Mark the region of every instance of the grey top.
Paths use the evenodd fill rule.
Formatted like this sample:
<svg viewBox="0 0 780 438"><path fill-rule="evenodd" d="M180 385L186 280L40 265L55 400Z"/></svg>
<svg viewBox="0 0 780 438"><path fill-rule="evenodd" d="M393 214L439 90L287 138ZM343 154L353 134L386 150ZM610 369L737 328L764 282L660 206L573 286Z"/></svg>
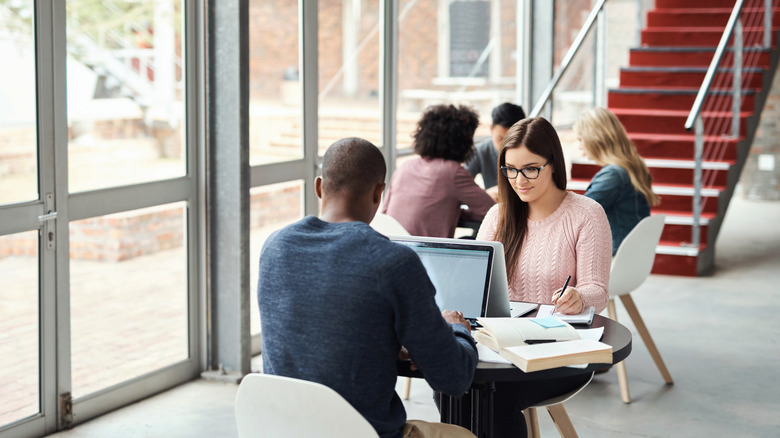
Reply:
<svg viewBox="0 0 780 438"><path fill-rule="evenodd" d="M476 145L476 153L467 163L465 167L473 177L481 173L486 190L497 185L498 167L498 152L490 138Z"/></svg>
<svg viewBox="0 0 780 438"><path fill-rule="evenodd" d="M372 424L381 437L401 437L407 414L395 390L399 349L404 346L433 389L452 395L461 395L469 388L478 361L475 344L465 327L459 324L446 324L434 300L435 291L420 260L411 248L392 242L363 222L331 223L309 216L276 232L266 241L260 256L258 296L262 328L262 353L264 372L323 383L338 392Z"/></svg>

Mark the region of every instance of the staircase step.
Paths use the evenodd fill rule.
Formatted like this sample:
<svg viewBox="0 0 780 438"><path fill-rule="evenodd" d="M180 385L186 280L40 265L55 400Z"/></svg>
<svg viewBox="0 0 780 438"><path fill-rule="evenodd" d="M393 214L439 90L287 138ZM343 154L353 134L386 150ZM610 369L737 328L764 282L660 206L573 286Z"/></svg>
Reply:
<svg viewBox="0 0 780 438"><path fill-rule="evenodd" d="M733 0L730 6L725 8L690 8L688 7L656 9L648 12L647 17L647 27L662 27L666 26L673 27L700 26L725 28L733 8ZM744 7L741 15L743 18L743 22L756 23L754 22L763 23L764 15L764 7ZM780 25L780 14L773 14L773 25ZM780 11L778 8L773 8L775 12Z"/></svg>
<svg viewBox="0 0 780 438"><path fill-rule="evenodd" d="M695 137L692 133L684 134L676 134L627 133L642 157L649 158L690 159L694 158L694 145ZM703 152L704 156L716 161L737 161L738 140L719 136L704 136L704 143L705 148Z"/></svg>
<svg viewBox="0 0 780 438"><path fill-rule="evenodd" d="M667 241L688 242L692 241L692 231L693 227L689 225L666 224L661 235L661 240ZM708 237L708 226L700 226L700 240L706 242Z"/></svg>
<svg viewBox="0 0 780 438"><path fill-rule="evenodd" d="M717 47L724 30L722 27L649 27L641 31L641 39L642 45L651 46L668 46L673 45L685 47ZM755 27L745 27L743 30L743 46L749 46L763 42L763 29ZM777 35L776 31L780 28L773 28L772 39L773 46L777 41Z"/></svg>
<svg viewBox="0 0 780 438"><path fill-rule="evenodd" d="M694 255L691 250L684 254L677 254L677 247L668 246L670 247L659 247L656 252L656 255L651 273L658 275L672 275L694 277L698 276L698 251ZM671 254L666 252L672 252Z"/></svg>
<svg viewBox="0 0 780 438"><path fill-rule="evenodd" d="M684 185L693 185L694 166L695 162L691 160L660 160L646 159L645 161L653 178L653 182L657 184ZM721 188L726 186L728 179L728 174L731 164L726 162L703 162L702 182L704 187ZM575 179L583 179L590 180L602 167L592 162L572 162L571 177Z"/></svg>
<svg viewBox="0 0 780 438"><path fill-rule="evenodd" d="M609 109L618 117L628 132L658 133L665 134L685 134L689 132L685 130L684 124L689 114L688 110L651 110L616 108ZM716 112L706 111L702 113L706 130L704 134L710 134L713 126L723 128L721 132L726 132L730 129L732 116L730 112ZM744 134L747 126L746 119L753 113L742 111L740 115L740 132Z"/></svg>
<svg viewBox="0 0 780 438"><path fill-rule="evenodd" d="M670 88L699 88L704 80L707 71L707 67L685 67L681 68L669 67L632 67L620 69L620 87ZM744 88L759 89L763 86L763 74L765 70L760 68L742 69L742 83ZM713 79L713 89L718 90L731 88L733 80L733 73L727 69L720 69Z"/></svg>
<svg viewBox="0 0 780 438"><path fill-rule="evenodd" d="M734 5L734 0L656 0L655 5L656 9L681 8L691 9L696 8L704 9L715 8L721 8L732 9Z"/></svg>
<svg viewBox="0 0 780 438"><path fill-rule="evenodd" d="M690 111L699 89L678 89L644 88L622 87L618 89L608 90L608 105L609 109L618 108L685 110ZM733 100L730 91L715 90L709 96L705 106L714 105L723 109L731 109ZM751 90L743 90L743 95L740 107L742 111L755 111L755 92Z"/></svg>
<svg viewBox="0 0 780 438"><path fill-rule="evenodd" d="M715 52L715 46L709 47L681 47L668 46L664 47L643 47L630 49L629 62L630 66L671 67L683 67L687 66L702 67L709 67ZM745 47L742 55L748 58L757 57L754 67L768 68L770 64L771 53L768 49L757 47ZM720 67L732 67L733 53L729 50L725 54Z"/></svg>
<svg viewBox="0 0 780 438"><path fill-rule="evenodd" d="M677 214L689 213L692 211L693 199L693 188L689 185L653 184L653 190L660 198L662 202L655 208L662 210L673 212ZM702 212L716 214L718 205L718 198L721 192L726 187L710 187L702 189ZM589 184L589 180L585 179L576 179L572 178L567 185L567 189L583 195Z"/></svg>

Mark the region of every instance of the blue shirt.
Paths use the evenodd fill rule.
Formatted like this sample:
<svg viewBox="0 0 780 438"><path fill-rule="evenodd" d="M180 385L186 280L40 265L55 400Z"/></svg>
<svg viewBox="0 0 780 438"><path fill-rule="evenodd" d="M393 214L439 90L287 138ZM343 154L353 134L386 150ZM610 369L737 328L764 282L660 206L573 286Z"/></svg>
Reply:
<svg viewBox="0 0 780 438"><path fill-rule="evenodd" d="M382 437L401 437L407 414L395 390L397 379L397 358L402 345L407 348L413 360L433 389L452 395L462 395L470 386L478 359L475 345L466 328L459 324L446 324L434 300L435 291L420 260L410 248L390 241L363 222L331 223L309 216L273 234L265 243L260 256L258 295L262 329L262 355L264 372L317 382L333 388L363 415Z"/></svg>
<svg viewBox="0 0 780 438"><path fill-rule="evenodd" d="M639 221L650 215L650 207L644 196L633 187L628 173L623 167L615 165L607 165L594 175L585 193L586 196L600 203L606 214L609 222L612 235L612 255L614 256L623 240Z"/></svg>

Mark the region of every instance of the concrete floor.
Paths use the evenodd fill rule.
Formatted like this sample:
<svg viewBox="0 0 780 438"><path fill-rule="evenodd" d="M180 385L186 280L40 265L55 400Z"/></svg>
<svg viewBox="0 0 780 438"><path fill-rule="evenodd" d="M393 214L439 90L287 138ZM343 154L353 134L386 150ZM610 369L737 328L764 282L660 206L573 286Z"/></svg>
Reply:
<svg viewBox="0 0 780 438"><path fill-rule="evenodd" d="M712 277L692 278L653 275L632 295L675 381L674 385L665 385L646 349L619 303L619 320L634 332L633 352L626 361L632 398L632 404L621 403L615 370L596 376L589 386L565 406L580 437L700 437L713 436L780 437L780 382L775 376L780 360L780 321L777 317L780 303L780 204L733 199L717 244L717 270ZM71 430L52 435L61 438L112 437L236 437L232 404L238 387L228 384L197 380L90 421ZM438 415L432 402L430 389L423 381L414 380L411 399L406 404L409 417L435 421ZM542 434L547 437L559 436L547 414L539 412Z"/></svg>

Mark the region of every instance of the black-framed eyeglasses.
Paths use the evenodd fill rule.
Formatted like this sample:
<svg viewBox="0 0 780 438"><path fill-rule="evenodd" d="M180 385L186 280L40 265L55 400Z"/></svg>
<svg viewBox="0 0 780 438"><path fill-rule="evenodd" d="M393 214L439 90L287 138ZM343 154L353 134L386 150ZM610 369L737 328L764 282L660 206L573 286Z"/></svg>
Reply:
<svg viewBox="0 0 780 438"><path fill-rule="evenodd" d="M549 165L549 161L546 164L540 167L534 167L532 166L521 169L511 168L513 167L501 166L500 169L501 173L508 179L513 179L517 178L518 174L522 174L526 179L532 180L538 178L540 173L542 169Z"/></svg>

